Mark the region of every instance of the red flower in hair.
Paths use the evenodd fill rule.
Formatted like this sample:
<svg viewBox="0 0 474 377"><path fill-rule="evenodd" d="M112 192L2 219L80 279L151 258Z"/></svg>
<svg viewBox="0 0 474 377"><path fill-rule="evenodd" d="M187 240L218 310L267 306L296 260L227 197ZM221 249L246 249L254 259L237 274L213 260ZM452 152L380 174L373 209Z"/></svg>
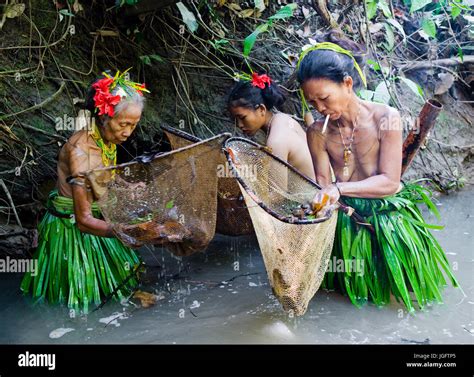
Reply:
<svg viewBox="0 0 474 377"><path fill-rule="evenodd" d="M94 88L99 91L104 92L109 92L109 88L111 83L113 82L113 79L111 78L104 78L95 82L92 86Z"/></svg>
<svg viewBox="0 0 474 377"><path fill-rule="evenodd" d="M115 116L114 115L114 107L121 101L121 96L117 95L113 95L107 92L96 92L96 95L94 96L95 106L99 111L98 115L107 115L111 117Z"/></svg>
<svg viewBox="0 0 474 377"><path fill-rule="evenodd" d="M253 72L252 77L251 84L261 89L263 89L265 88L265 84L271 85L271 80L269 76L265 74L259 75L255 72Z"/></svg>
<svg viewBox="0 0 474 377"><path fill-rule="evenodd" d="M105 78L98 81L91 86L97 90L93 98L95 103L95 106L99 111L98 115L107 115L113 118L114 114L114 106L118 104L121 100L121 96L117 95L113 96L110 92L110 85L114 80L110 78Z"/></svg>

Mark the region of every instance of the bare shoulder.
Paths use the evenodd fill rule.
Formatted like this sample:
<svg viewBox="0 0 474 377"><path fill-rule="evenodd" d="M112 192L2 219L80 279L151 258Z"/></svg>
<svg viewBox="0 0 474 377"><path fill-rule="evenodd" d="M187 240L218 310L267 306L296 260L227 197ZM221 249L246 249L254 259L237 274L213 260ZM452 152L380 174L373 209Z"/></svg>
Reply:
<svg viewBox="0 0 474 377"><path fill-rule="evenodd" d="M308 137L324 136L323 135L322 131L323 129L324 121L320 120L318 120L308 127L306 132L307 132Z"/></svg>
<svg viewBox="0 0 474 377"><path fill-rule="evenodd" d="M389 118L400 118L400 116L399 111L395 108L385 104L366 101L367 106L372 113L376 122L379 123L381 120Z"/></svg>
<svg viewBox="0 0 474 377"><path fill-rule="evenodd" d="M289 115L285 113L278 113L274 115L274 119L272 121L272 127L279 128L297 125L299 125L299 124L294 118Z"/></svg>

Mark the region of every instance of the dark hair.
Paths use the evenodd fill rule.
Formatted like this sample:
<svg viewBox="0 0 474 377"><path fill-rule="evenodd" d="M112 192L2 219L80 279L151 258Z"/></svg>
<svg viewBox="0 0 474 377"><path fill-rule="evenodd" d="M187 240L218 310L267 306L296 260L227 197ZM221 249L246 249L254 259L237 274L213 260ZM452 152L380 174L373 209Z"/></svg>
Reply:
<svg viewBox="0 0 474 377"><path fill-rule="evenodd" d="M237 107L242 107L255 109L259 105L264 104L268 110L272 109L273 107L278 108L284 103L286 99L284 94L280 88L274 83L270 85L265 85L265 89L261 89L252 85L249 81L239 81L233 88L228 98L228 108Z"/></svg>
<svg viewBox="0 0 474 377"><path fill-rule="evenodd" d="M310 51L303 59L300 64L297 74L297 78L300 84L310 79L321 78L325 78L341 84L346 76L351 76L353 81L353 88L356 89L363 87L363 82L355 66L353 59L347 55L330 50L320 50ZM364 58L366 51L365 47L341 36L339 33L332 31L324 36L317 42L325 41L334 43L351 52L362 70L363 70Z"/></svg>

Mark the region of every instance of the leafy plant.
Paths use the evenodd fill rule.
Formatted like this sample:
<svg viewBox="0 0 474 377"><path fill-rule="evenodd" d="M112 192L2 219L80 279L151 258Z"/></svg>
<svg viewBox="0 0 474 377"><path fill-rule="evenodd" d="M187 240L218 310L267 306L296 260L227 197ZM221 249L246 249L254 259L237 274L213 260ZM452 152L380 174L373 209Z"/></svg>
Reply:
<svg viewBox="0 0 474 377"><path fill-rule="evenodd" d="M416 13L422 15L421 28L426 38L436 39L439 24L446 21L445 12L454 20L462 13L468 14L471 10L469 6L464 4L463 0L441 0L437 1L427 0L403 0L404 4L409 8L410 15ZM386 32L386 42L382 44L387 51L392 51L394 44L394 33L393 27L401 34L406 44L406 36L402 26L395 18L390 9L386 0L366 0L367 16L368 20L372 20L376 17L379 10L381 11L386 21L384 25ZM462 52L457 54L461 56Z"/></svg>
<svg viewBox="0 0 474 377"><path fill-rule="evenodd" d="M161 56L154 54L152 55L144 55L139 57L141 62L144 64L148 65L152 65L152 60L159 62L164 62L163 58Z"/></svg>
<svg viewBox="0 0 474 377"><path fill-rule="evenodd" d="M293 11L297 8L297 4L293 3L287 5L283 7L276 13L268 19L266 23L258 26L250 35L245 38L244 42L244 46L243 53L245 57L248 57L256 41L258 36L262 33L268 31L275 21L289 18L293 16Z"/></svg>

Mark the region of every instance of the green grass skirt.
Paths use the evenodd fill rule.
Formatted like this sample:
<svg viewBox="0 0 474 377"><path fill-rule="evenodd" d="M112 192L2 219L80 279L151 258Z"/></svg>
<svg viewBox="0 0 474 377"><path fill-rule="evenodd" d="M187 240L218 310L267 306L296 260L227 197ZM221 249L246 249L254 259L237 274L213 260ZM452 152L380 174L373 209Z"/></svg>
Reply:
<svg viewBox="0 0 474 377"><path fill-rule="evenodd" d="M69 308L87 313L91 303L100 304L102 297L107 297L113 292L128 278L127 282L116 292L116 296L121 299L127 296L138 283L136 276L131 276L140 260L135 251L125 246L116 238L105 238L81 232L76 225L73 216L69 218L61 217L51 214L73 215L73 199L59 196L55 190L49 194L48 210L38 227L39 240L37 249L34 256L38 261L38 266L35 276L30 273L26 273L21 284L21 289L25 294L31 292L35 299L45 299L50 303L67 304ZM94 202L92 209L94 217L100 217L100 211Z"/></svg>
<svg viewBox="0 0 474 377"><path fill-rule="evenodd" d="M387 304L392 294L398 302L402 301L409 311L413 311L415 301L421 310L430 301L442 302L441 290L446 284L445 274L454 287L460 287L450 268L449 263L443 250L429 229L441 229L442 226L426 224L416 203L423 203L440 219L437 209L430 199L431 192L419 185L413 183L405 185L404 189L395 195L379 199L367 199L343 197L344 201L367 219L376 231L374 235L365 227L357 224L341 211L339 213L333 252L331 260L343 260L344 268L342 272L333 264L326 274L323 287L330 289L337 287L349 296L352 303L359 307L369 299L379 306Z"/></svg>

